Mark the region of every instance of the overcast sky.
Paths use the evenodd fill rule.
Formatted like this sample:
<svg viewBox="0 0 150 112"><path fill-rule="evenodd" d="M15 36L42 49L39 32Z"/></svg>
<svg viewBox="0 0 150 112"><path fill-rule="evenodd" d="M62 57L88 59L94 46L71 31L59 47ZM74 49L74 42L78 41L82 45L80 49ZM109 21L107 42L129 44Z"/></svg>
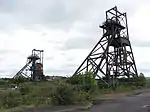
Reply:
<svg viewBox="0 0 150 112"><path fill-rule="evenodd" d="M147 76L150 76L150 39L149 35L150 29L150 1L148 0L0 0L0 77L12 77L19 70L25 65L27 56L31 54L32 49L44 49L44 69L46 75L72 75L93 47L102 36L102 31L98 27L105 19L105 11L115 6L116 5L122 12L127 12L128 18L129 30L129 34L133 49L133 51L138 71L143 73Z"/></svg>

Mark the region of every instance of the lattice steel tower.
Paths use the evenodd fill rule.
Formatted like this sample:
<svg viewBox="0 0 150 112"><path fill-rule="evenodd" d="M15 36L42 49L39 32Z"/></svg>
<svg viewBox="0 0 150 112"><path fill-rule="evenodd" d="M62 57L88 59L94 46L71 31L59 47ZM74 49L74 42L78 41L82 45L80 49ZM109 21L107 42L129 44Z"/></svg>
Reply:
<svg viewBox="0 0 150 112"><path fill-rule="evenodd" d="M96 78L97 75L100 78L105 77L105 78L108 82L112 77L116 78L120 76L134 77L137 76L137 71L135 62L132 50L131 44L129 38L128 30L127 17L126 13L122 13L118 11L116 5L115 7L107 11L106 12L106 20L100 27L103 31L103 35L101 39L98 42L93 49L86 58L76 71L74 74L75 75L86 72L86 71L95 73L94 74Z"/></svg>
<svg viewBox="0 0 150 112"><path fill-rule="evenodd" d="M23 77L28 78L33 81L44 80L45 76L44 78L43 69L43 52L44 52L43 50L39 50L33 49L32 51L32 55L31 55L27 58L27 62L23 68L18 72L17 73L14 77L14 78L19 77Z"/></svg>

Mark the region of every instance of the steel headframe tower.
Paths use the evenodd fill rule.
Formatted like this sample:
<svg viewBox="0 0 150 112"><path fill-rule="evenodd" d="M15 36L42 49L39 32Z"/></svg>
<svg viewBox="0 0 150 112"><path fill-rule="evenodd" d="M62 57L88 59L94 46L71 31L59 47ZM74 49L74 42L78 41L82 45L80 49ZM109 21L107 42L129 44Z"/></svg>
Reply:
<svg viewBox="0 0 150 112"><path fill-rule="evenodd" d="M93 49L86 58L76 71L74 74L75 75L86 72L92 72L95 76L96 77L97 76L102 79L102 77L106 77L105 78L108 83L112 78L116 78L120 76L135 77L137 76L137 71L133 54L131 44L129 38L127 21L127 17L126 13L122 13L118 11L116 5L115 7L107 11L106 12L106 21L100 26L98 27L102 28L103 32L103 36L102 37L98 42Z"/></svg>
<svg viewBox="0 0 150 112"><path fill-rule="evenodd" d="M42 80L44 80L43 67L43 52L44 52L43 50L39 50L33 49L32 51L32 55L27 58L27 62L25 66L14 76L14 78L19 77L23 77L28 78L33 81Z"/></svg>

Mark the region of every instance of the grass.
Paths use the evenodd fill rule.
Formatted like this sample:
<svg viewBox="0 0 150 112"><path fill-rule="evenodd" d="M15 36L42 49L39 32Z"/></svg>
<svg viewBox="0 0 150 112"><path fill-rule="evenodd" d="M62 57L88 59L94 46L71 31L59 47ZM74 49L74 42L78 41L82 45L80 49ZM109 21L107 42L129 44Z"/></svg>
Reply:
<svg viewBox="0 0 150 112"><path fill-rule="evenodd" d="M0 109L0 112L11 112L24 110L29 109L35 107L34 105L30 105L26 106L28 105L22 106L24 105L18 107L7 109Z"/></svg>
<svg viewBox="0 0 150 112"><path fill-rule="evenodd" d="M87 102L91 99L91 97L89 93L81 90L79 90L76 88L67 83L64 83L64 81L56 81L58 80L51 82L41 82L37 83L29 82L21 84L20 83L20 88L17 90L9 90L1 91L0 94L0 110L5 110L9 111L9 109L15 109L15 110L27 108L32 107L50 106L65 105L74 105L81 104Z"/></svg>
<svg viewBox="0 0 150 112"><path fill-rule="evenodd" d="M139 95L143 92L130 92L132 93L128 93L125 95L130 97L131 96Z"/></svg>
<svg viewBox="0 0 150 112"><path fill-rule="evenodd" d="M125 91L134 90L138 88L135 86L125 86L123 85L118 87L115 91L110 88L108 88L98 89L98 88L94 86L84 86L80 88L79 86L79 88L67 82L66 79L59 79L61 80L56 80L48 82L27 82L21 83L19 84L20 88L17 90L8 90L10 89L5 90L10 86L5 84L4 86L0 86L2 88L0 92L0 112L9 112L13 110L23 110L28 108L39 107L47 106L50 107L60 105L76 105L88 103L87 109L88 108L89 108L93 105L89 102L91 102L94 100L101 100L102 102L102 98L108 98L122 96L128 96L140 94L141 93L128 93ZM150 80L148 80L146 84L146 87L150 87ZM90 89L91 90L87 91L89 88L90 87ZM88 80L91 84L93 83Z"/></svg>

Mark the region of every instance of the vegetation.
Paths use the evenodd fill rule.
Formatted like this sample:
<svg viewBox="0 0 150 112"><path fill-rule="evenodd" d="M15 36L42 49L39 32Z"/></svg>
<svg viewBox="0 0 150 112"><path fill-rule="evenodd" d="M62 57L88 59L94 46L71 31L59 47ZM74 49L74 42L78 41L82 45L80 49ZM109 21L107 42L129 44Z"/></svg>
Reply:
<svg viewBox="0 0 150 112"><path fill-rule="evenodd" d="M22 79L12 79L8 81L8 87L16 86L17 84L18 88L19 89L13 90L8 89L4 91L1 91L0 94L0 107L1 109L6 108L12 108L25 105L27 106L32 105L36 106L45 105L53 106L56 105L67 105L83 103L87 102L91 100L91 95L88 91L90 90L85 90L86 87L77 88L79 87L77 86L72 85L74 84L69 83L71 79L62 79L44 82L29 82Z"/></svg>
<svg viewBox="0 0 150 112"><path fill-rule="evenodd" d="M98 80L95 80L92 73L88 72L87 73L81 74L76 75L69 78L58 79L52 80L54 81L36 82L30 82L25 79L21 78L15 79L5 79L2 81L0 81L0 88L5 88L5 90L1 89L0 94L0 109L7 109L22 106L30 106L32 105L37 107L38 106L45 105L49 106L62 105L68 105L79 104L87 102L89 102L93 99L98 95L106 93L109 93L113 91L111 88L107 88L109 86L103 86L104 88L101 87L102 83ZM149 83L146 83L146 80L143 74L140 74L139 77L133 80L132 78L128 79L128 80L124 78L119 79L122 83L121 82L116 90L117 91L130 90L139 88L144 87L149 87L150 85L150 80ZM18 88L14 90L10 89L13 86L17 86ZM130 81L131 82L133 83L131 85Z"/></svg>

